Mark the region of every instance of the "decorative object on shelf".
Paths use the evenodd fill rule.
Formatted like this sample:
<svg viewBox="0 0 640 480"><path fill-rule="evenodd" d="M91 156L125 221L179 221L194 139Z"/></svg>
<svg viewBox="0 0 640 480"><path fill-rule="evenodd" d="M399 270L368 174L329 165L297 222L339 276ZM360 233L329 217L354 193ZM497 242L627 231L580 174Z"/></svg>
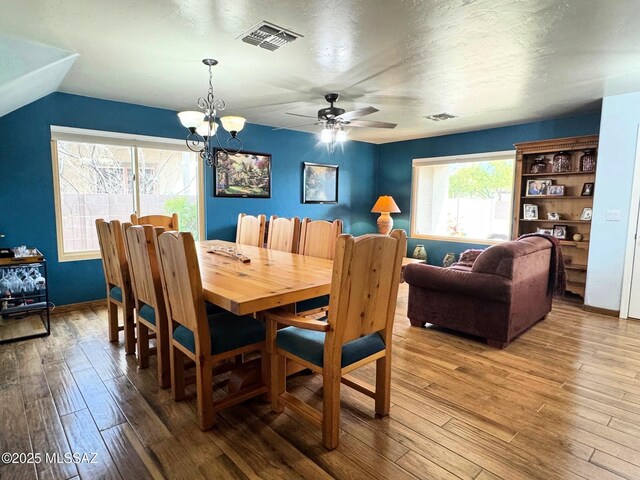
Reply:
<svg viewBox="0 0 640 480"><path fill-rule="evenodd" d="M580 217L580 220L585 221L590 221L592 218L592 208L588 207L584 207Z"/></svg>
<svg viewBox="0 0 640 480"><path fill-rule="evenodd" d="M586 182L588 183L584 183L581 194L581 196L593 196L594 187L594 183L592 182Z"/></svg>
<svg viewBox="0 0 640 480"><path fill-rule="evenodd" d="M549 235L553 235L553 229L547 228L538 227L536 231L536 233Z"/></svg>
<svg viewBox="0 0 640 480"><path fill-rule="evenodd" d="M426 262L427 260L427 252L424 246L425 245L420 244L418 245L417 245L413 251L412 257L416 259L422 260Z"/></svg>
<svg viewBox="0 0 640 480"><path fill-rule="evenodd" d="M535 180L527 180L526 196L542 196L547 194L547 190L549 186L553 184L553 179L537 179Z"/></svg>
<svg viewBox="0 0 640 480"><path fill-rule="evenodd" d="M455 253L451 252L449 252L444 256L443 261L443 267L449 267L454 263L456 262L456 257Z"/></svg>
<svg viewBox="0 0 640 480"><path fill-rule="evenodd" d="M338 203L338 165L330 165L303 162L303 175L302 198L303 203L323 204L332 203Z"/></svg>
<svg viewBox="0 0 640 480"><path fill-rule="evenodd" d="M563 196L565 193L565 185L549 185L547 188L547 192L546 194L550 196Z"/></svg>
<svg viewBox="0 0 640 480"><path fill-rule="evenodd" d="M252 152L231 153L221 150L215 150L214 197L271 198L271 154Z"/></svg>
<svg viewBox="0 0 640 480"><path fill-rule="evenodd" d="M554 225L553 230L553 236L557 238L557 239L561 239L563 240L567 238L567 232L568 226L566 225Z"/></svg>
<svg viewBox="0 0 640 480"><path fill-rule="evenodd" d="M568 152L561 151L554 155L552 162L552 173L563 173L572 171L571 162L571 156Z"/></svg>
<svg viewBox="0 0 640 480"><path fill-rule="evenodd" d="M547 158L541 155L535 157L533 162L530 168L530 173L534 174L545 173L547 170Z"/></svg>
<svg viewBox="0 0 640 480"><path fill-rule="evenodd" d="M218 111L224 110L226 106L223 100L215 98L212 80L212 67L217 65L218 61L214 59L203 59L202 62L209 68L209 87L207 96L198 99L197 104L202 111L184 111L177 114L182 125L188 129L189 133L186 138L187 147L192 151L198 153L208 166L212 166L215 161L215 151L218 147L226 153L236 153L241 151L243 146L242 140L236 136L244 127L246 119L238 116L226 116L219 118L223 128L229 132L230 137L226 139L226 148L220 140L220 135L217 131L218 127Z"/></svg>
<svg viewBox="0 0 640 480"><path fill-rule="evenodd" d="M560 214L557 212L548 212L547 215L547 219L550 220L556 221L560 220Z"/></svg>
<svg viewBox="0 0 640 480"><path fill-rule="evenodd" d="M584 237L583 236L581 233L578 233L574 234L573 237L572 237L574 241L578 242L582 241Z"/></svg>
<svg viewBox="0 0 640 480"><path fill-rule="evenodd" d="M379 197L375 204L371 210L372 213L380 213L377 223L378 229L380 234L386 235L390 233L393 227L393 219L391 218L390 213L399 213L401 212L392 196L384 195Z"/></svg>
<svg viewBox="0 0 640 480"><path fill-rule="evenodd" d="M580 158L580 171L585 172L594 172L596 169L596 153L594 149L586 149L583 154Z"/></svg>
<svg viewBox="0 0 640 480"><path fill-rule="evenodd" d="M537 220L538 218L538 205L532 204L524 204L523 207L523 218L526 220Z"/></svg>

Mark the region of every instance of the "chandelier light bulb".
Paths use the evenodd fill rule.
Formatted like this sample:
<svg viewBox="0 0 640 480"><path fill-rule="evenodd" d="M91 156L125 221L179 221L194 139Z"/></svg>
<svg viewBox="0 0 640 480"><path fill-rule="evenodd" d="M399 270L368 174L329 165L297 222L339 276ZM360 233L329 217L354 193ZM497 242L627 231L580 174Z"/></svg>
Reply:
<svg viewBox="0 0 640 480"><path fill-rule="evenodd" d="M332 130L327 128L324 128L321 132L321 136L320 138L321 142L326 143L331 143L332 139Z"/></svg>
<svg viewBox="0 0 640 480"><path fill-rule="evenodd" d="M336 134L336 140L339 142L344 142L347 140L347 136L345 131L343 130L338 130Z"/></svg>

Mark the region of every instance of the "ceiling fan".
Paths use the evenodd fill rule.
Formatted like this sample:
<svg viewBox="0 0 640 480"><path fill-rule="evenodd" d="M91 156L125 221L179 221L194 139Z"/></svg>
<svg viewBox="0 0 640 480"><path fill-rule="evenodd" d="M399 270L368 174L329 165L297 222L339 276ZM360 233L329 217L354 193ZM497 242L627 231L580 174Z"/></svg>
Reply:
<svg viewBox="0 0 640 480"><path fill-rule="evenodd" d="M324 96L326 101L330 103L329 107L319 109L316 116L312 116L286 112L289 115L315 119L316 122L293 126L298 127L312 125L323 125L323 129L321 133L321 141L328 144L330 149L330 153L333 153L334 146L336 142L342 142L346 140L346 133L344 129L346 127L387 128L395 128L398 124L386 122L365 120L359 118L380 111L371 106L347 112L342 108L334 106L334 103L338 101L339 93L329 93Z"/></svg>

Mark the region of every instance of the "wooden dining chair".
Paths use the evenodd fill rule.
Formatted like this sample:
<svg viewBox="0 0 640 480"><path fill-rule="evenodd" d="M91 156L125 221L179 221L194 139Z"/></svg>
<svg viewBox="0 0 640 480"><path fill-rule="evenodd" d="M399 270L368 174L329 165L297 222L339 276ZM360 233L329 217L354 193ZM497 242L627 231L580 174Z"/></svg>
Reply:
<svg viewBox="0 0 640 480"><path fill-rule="evenodd" d="M262 214L257 216L253 216L240 213L238 217L236 237L236 243L260 247L264 247L265 229L266 217Z"/></svg>
<svg viewBox="0 0 640 480"><path fill-rule="evenodd" d="M337 240L331 288L331 299L326 321L301 317L282 309L266 312L267 330L267 345L271 358L271 398L273 411L281 412L285 406L322 427L323 443L328 450L338 447L340 416L340 383L344 384L375 399L375 410L378 415L387 415L390 407L390 389L392 333L402 261L406 251L406 233L402 230L394 230L390 236L366 235L356 238L343 234ZM286 391L285 362L287 358L323 375L323 407L321 412L304 403ZM346 375L350 372L376 360L376 374L375 387ZM287 326L278 331L278 325Z"/></svg>
<svg viewBox="0 0 640 480"><path fill-rule="evenodd" d="M155 237L166 230L161 227L154 227L147 224L139 226L135 226L129 223L124 223L123 228L135 307L137 316L137 346L138 364L140 368L149 368L149 355L155 352L157 359L157 373L158 383L161 388L167 388L171 385L168 323L157 256ZM155 333L156 345L155 349L150 349L149 342L149 331Z"/></svg>
<svg viewBox="0 0 640 480"><path fill-rule="evenodd" d="M107 223L104 219L96 219L96 226L105 278L107 301L107 306L110 342L117 342L119 338L119 331L124 330L125 353L130 354L135 354L135 334L134 303L121 225L117 219ZM122 308L123 314L123 325L119 327L118 314L118 307Z"/></svg>
<svg viewBox="0 0 640 480"><path fill-rule="evenodd" d="M166 230L172 230L179 231L179 223L178 214L174 213L170 216L160 215L156 215L138 216L134 213L135 214L131 214L131 224L136 225L151 225L155 227L162 227Z"/></svg>
<svg viewBox="0 0 640 480"><path fill-rule="evenodd" d="M298 217L286 218L282 218L272 215L269 220L269 226L267 244L267 248L292 253L298 253L301 223Z"/></svg>
<svg viewBox="0 0 640 480"><path fill-rule="evenodd" d="M332 222L321 220L312 221L309 217L302 220L299 253L305 255L328 259L333 259L337 237L343 233L343 220L337 219Z"/></svg>
<svg viewBox="0 0 640 480"><path fill-rule="evenodd" d="M190 232L165 232L157 238L162 284L169 319L171 380L173 399L179 401L185 397L185 381L184 370L185 358L195 362L196 372L197 406L200 428L205 431L214 425L216 412L256 396L265 394L268 389L269 367L266 352L264 323L250 316L237 316L228 312L207 316L195 243ZM250 352L261 352L261 373L262 383L247 386L218 400L213 401L213 389L214 367L222 362ZM238 365L229 363L234 368Z"/></svg>

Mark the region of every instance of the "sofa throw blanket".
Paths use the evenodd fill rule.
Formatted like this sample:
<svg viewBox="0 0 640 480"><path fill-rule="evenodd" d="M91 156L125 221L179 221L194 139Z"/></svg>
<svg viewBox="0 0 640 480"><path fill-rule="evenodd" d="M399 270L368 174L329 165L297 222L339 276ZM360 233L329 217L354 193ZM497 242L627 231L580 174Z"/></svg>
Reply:
<svg viewBox="0 0 640 480"><path fill-rule="evenodd" d="M552 244L551 253L551 261L548 285L548 292L552 293L556 296L560 296L564 295L566 288L566 275L565 266L561 249L558 239L551 235L536 233L531 233L520 236L518 240L529 237L533 237L536 236L545 238Z"/></svg>

